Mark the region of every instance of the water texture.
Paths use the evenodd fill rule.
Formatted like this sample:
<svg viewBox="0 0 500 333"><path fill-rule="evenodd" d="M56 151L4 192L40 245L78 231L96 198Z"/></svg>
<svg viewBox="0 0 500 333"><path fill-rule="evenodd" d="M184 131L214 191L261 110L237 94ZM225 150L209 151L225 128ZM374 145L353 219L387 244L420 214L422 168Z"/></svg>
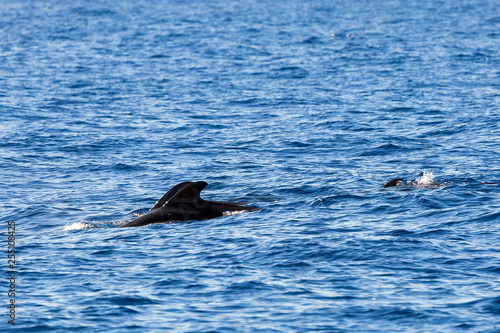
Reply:
<svg viewBox="0 0 500 333"><path fill-rule="evenodd" d="M3 301L0 331L160 332L500 332L500 186L480 183L500 181L500 3L496 1L142 1L0 1L0 229L3 247L1 291ZM262 207L261 211L205 220L122 229L115 227L148 210L170 188L181 181L208 181L205 199L241 202ZM16 222L16 326L7 323L7 222ZM400 176L412 185L384 189L382 184ZM417 183L425 173L435 187Z"/></svg>

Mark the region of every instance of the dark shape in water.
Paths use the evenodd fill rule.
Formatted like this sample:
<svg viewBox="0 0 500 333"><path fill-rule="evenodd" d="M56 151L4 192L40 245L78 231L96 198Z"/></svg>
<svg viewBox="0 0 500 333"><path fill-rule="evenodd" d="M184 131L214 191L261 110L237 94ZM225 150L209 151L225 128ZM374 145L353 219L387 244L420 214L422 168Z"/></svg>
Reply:
<svg viewBox="0 0 500 333"><path fill-rule="evenodd" d="M403 178L395 178L391 180L384 185L385 188L389 187L393 187L399 185L403 182Z"/></svg>
<svg viewBox="0 0 500 333"><path fill-rule="evenodd" d="M179 221L211 219L222 216L227 212L252 211L257 211L261 209L257 207L245 206L238 203L227 202L209 201L205 200L200 197L200 193L208 184L202 180L198 182L184 182L174 186L145 214L121 226L122 227L134 227L143 226L156 223L167 223Z"/></svg>
<svg viewBox="0 0 500 333"><path fill-rule="evenodd" d="M395 178L391 180L384 184L384 188L392 187L397 186L403 185L404 179L402 178ZM482 185L499 185L499 183L497 182L487 182L483 181L479 183ZM435 185L434 183L433 185Z"/></svg>

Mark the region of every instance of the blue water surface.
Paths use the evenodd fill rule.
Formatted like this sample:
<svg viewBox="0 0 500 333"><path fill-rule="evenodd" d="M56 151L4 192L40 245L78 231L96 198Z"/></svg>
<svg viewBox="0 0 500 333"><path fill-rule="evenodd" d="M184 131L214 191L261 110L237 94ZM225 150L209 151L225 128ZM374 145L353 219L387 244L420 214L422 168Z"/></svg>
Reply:
<svg viewBox="0 0 500 333"><path fill-rule="evenodd" d="M43 332L465 332L500 332L500 186L480 183L500 181L500 1L364 1L230 1L125 0L121 1L3 1L0 6L0 213L2 245L2 304L1 331ZM206 199L241 202L262 207L261 211L205 220L122 229L115 227L148 210L170 187L180 182L203 180L209 184L203 195ZM8 325L7 222L16 222L16 326ZM436 186L406 186L383 189L383 184L394 177L415 180L425 172Z"/></svg>

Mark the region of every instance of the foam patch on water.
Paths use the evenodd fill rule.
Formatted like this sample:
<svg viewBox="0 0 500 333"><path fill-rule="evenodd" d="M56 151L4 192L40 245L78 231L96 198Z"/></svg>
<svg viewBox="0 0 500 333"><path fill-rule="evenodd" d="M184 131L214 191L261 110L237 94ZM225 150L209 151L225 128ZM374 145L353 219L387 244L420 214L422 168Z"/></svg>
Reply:
<svg viewBox="0 0 500 333"><path fill-rule="evenodd" d="M231 216L240 214L245 212L245 210L242 210L238 211L227 211L223 212L223 216Z"/></svg>
<svg viewBox="0 0 500 333"><path fill-rule="evenodd" d="M442 188L452 184L452 182L436 181L433 174L429 172L429 173L424 171L422 176L417 178L413 181L407 181L407 185L419 187L424 188Z"/></svg>
<svg viewBox="0 0 500 333"><path fill-rule="evenodd" d="M76 222L78 223L67 224L63 230L64 231L81 230L93 228L98 228L98 227L94 225L87 222Z"/></svg>
<svg viewBox="0 0 500 333"><path fill-rule="evenodd" d="M415 185L420 186L426 186L435 185L436 182L435 182L433 178L435 176L431 173L427 173L424 171L422 176L418 178L415 179Z"/></svg>

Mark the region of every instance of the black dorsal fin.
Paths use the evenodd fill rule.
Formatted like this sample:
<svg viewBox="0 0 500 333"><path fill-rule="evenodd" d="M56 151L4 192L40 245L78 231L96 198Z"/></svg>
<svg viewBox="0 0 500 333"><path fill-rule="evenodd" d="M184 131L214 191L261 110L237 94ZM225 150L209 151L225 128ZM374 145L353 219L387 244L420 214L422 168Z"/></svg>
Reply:
<svg viewBox="0 0 500 333"><path fill-rule="evenodd" d="M178 203L183 202L195 202L201 200L200 196L200 192L208 185L205 181L199 181L197 182L189 183L184 186L164 204L164 206L170 204Z"/></svg>
<svg viewBox="0 0 500 333"><path fill-rule="evenodd" d="M185 186L193 183L191 182L183 182L178 184L173 187L167 192L164 195L161 199L157 201L155 205L149 210L150 212L157 209L162 207L169 200L181 189Z"/></svg>

